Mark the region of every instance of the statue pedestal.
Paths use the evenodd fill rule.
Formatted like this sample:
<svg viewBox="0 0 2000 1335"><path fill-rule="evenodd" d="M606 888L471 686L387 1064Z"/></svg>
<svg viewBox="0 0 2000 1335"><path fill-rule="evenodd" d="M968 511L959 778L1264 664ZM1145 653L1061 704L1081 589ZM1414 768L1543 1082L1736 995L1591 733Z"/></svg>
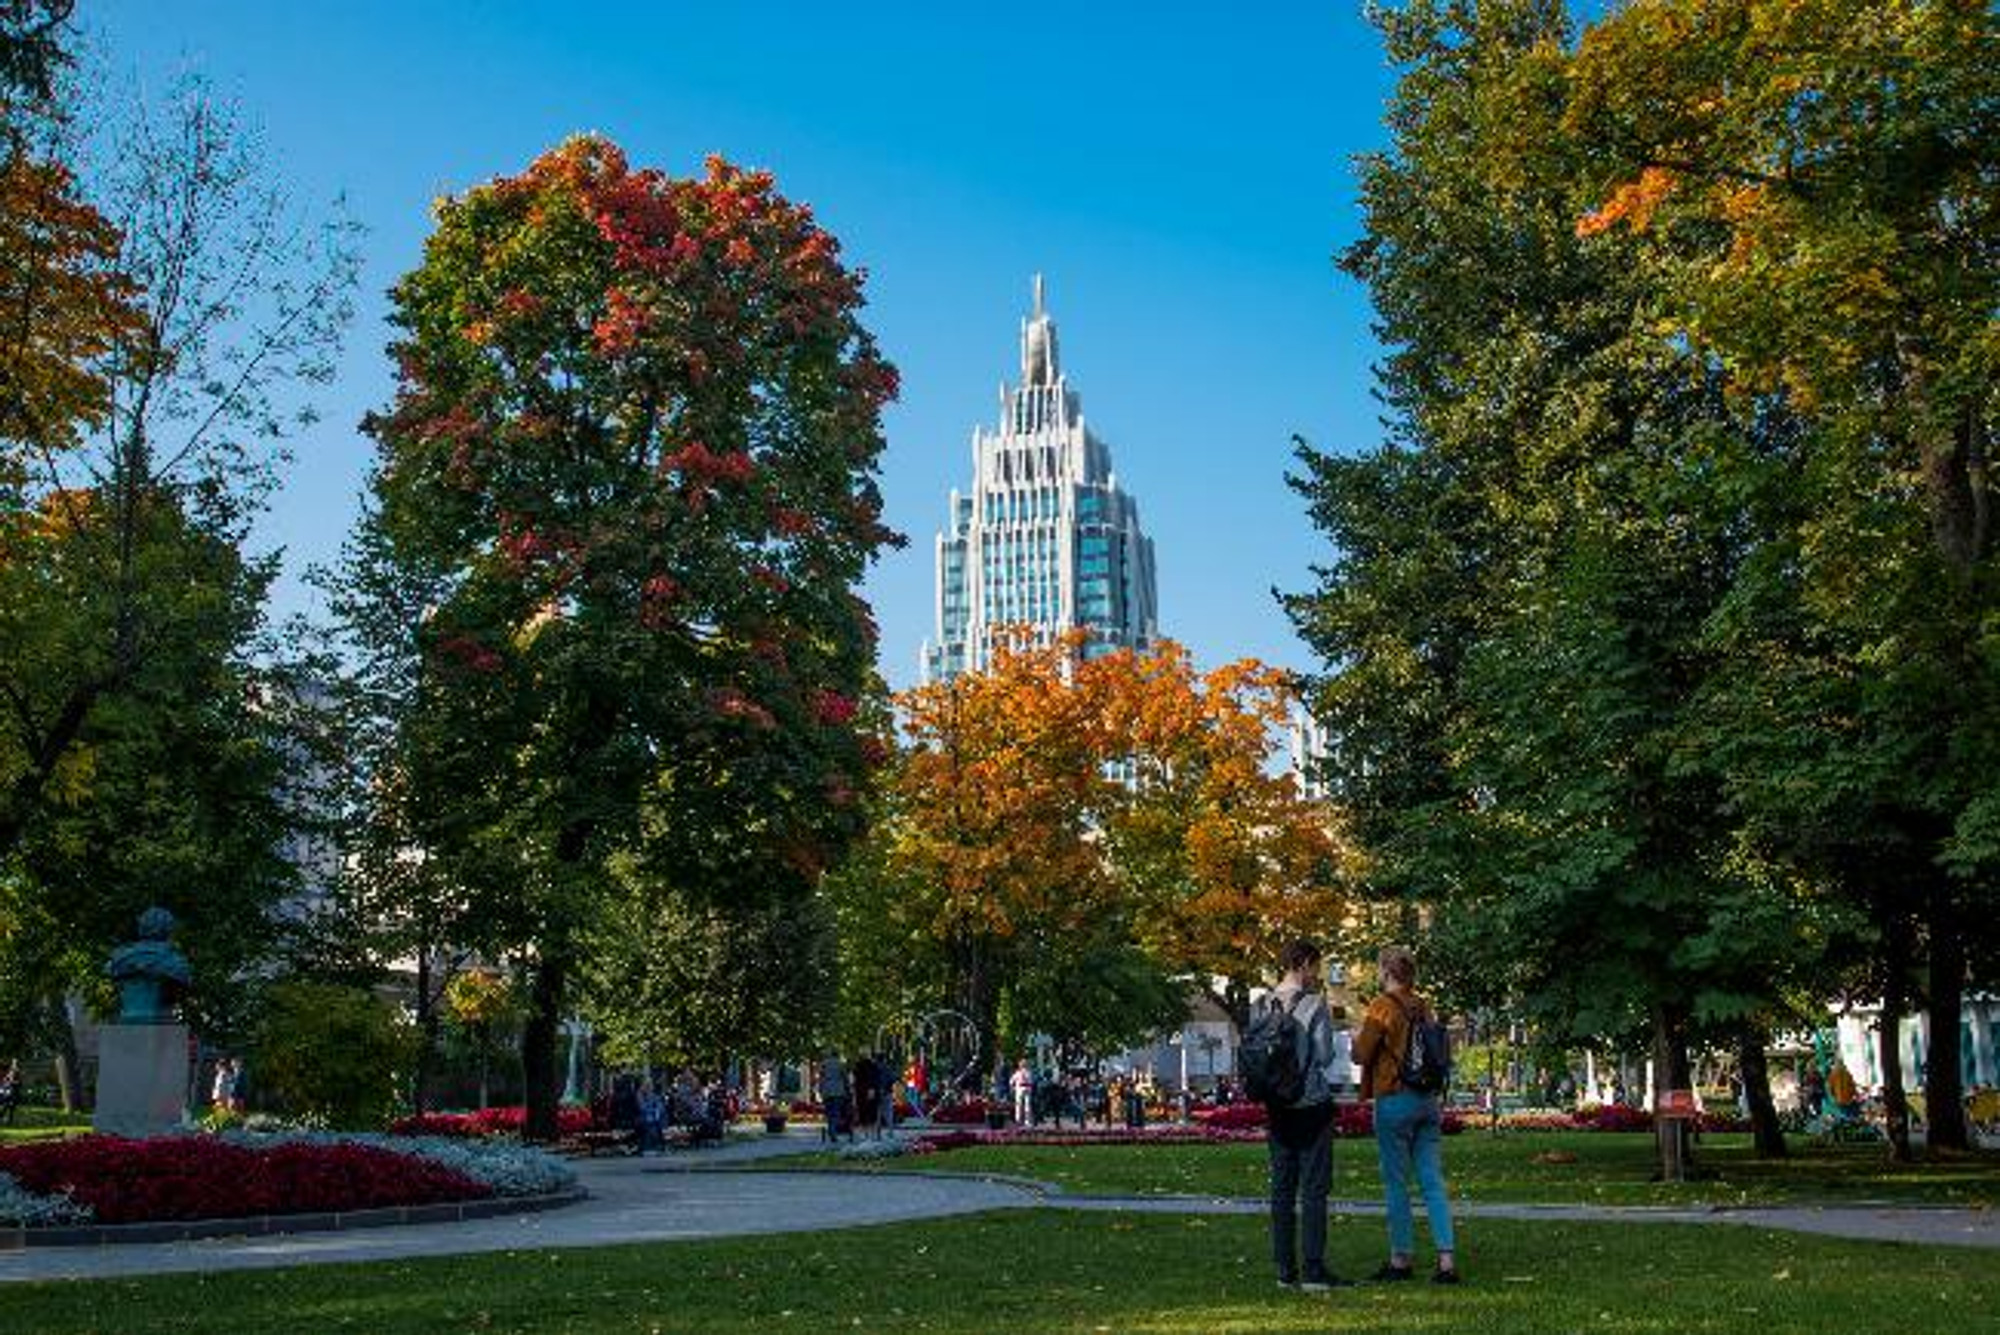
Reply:
<svg viewBox="0 0 2000 1335"><path fill-rule="evenodd" d="M97 1090L93 1129L101 1133L137 1138L170 1133L184 1127L190 1074L188 1028L181 1024L111 1024L100 1029Z"/></svg>

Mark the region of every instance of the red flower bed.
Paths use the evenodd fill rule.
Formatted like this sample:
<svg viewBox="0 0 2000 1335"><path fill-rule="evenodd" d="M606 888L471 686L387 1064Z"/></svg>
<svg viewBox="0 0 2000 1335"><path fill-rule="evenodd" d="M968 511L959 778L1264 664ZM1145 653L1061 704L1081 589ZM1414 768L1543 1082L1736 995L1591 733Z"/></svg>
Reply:
<svg viewBox="0 0 2000 1335"><path fill-rule="evenodd" d="M519 1135L525 1123L525 1107L514 1105L461 1113L428 1113L402 1118L391 1124L390 1133L402 1135L433 1135L472 1138L483 1138L501 1135ZM561 1135L570 1136L601 1128L595 1113L588 1107L566 1106L558 1109L558 1130Z"/></svg>
<svg viewBox="0 0 2000 1335"><path fill-rule="evenodd" d="M1217 1130L1261 1130L1267 1123L1267 1112L1261 1104L1241 1103L1218 1108L1210 1112L1196 1113L1196 1119L1203 1127ZM1365 1138L1374 1135L1373 1103L1342 1103L1336 1105L1333 1135L1342 1138ZM1452 1110L1444 1110L1441 1118L1442 1132L1449 1135L1462 1133L1465 1123L1460 1114Z"/></svg>
<svg viewBox="0 0 2000 1335"><path fill-rule="evenodd" d="M427 1160L362 1145L286 1143L259 1150L204 1136L176 1136L142 1140L94 1135L0 1149L0 1169L37 1194L65 1193L93 1210L95 1222L106 1224L323 1212L480 1199L493 1194L485 1185Z"/></svg>
<svg viewBox="0 0 2000 1335"><path fill-rule="evenodd" d="M929 1117L933 1123L947 1125L983 1125L990 1105L985 1099L972 1098L937 1109Z"/></svg>
<svg viewBox="0 0 2000 1335"><path fill-rule="evenodd" d="M1203 1126L1218 1129L1261 1129L1266 1125L1268 1118L1267 1111L1261 1104L1241 1102L1194 1113L1195 1120Z"/></svg>
<svg viewBox="0 0 2000 1335"><path fill-rule="evenodd" d="M1651 1132L1655 1126L1652 1115L1643 1109L1617 1104L1611 1104L1595 1108L1579 1110L1574 1116L1576 1124L1580 1129L1614 1132Z"/></svg>

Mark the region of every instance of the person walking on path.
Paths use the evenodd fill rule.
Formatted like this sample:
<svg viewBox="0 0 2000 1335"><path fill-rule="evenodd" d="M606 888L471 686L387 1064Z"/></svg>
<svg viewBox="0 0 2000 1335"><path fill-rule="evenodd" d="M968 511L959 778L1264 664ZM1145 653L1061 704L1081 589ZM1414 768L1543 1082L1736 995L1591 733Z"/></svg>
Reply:
<svg viewBox="0 0 2000 1335"><path fill-rule="evenodd" d="M1316 992L1323 955L1316 944L1302 940L1289 943L1280 954L1281 981L1264 1003L1269 1018L1261 1022L1281 1025L1280 1016L1288 1016L1295 1027L1294 1050L1302 1080L1298 1096L1287 1104L1268 1104L1267 1140L1270 1170L1270 1210L1273 1253L1280 1285L1316 1292L1349 1285L1328 1272L1325 1262L1331 1170L1331 1138L1334 1110L1326 1071L1334 1053L1331 1018L1323 999Z"/></svg>
<svg viewBox="0 0 2000 1335"><path fill-rule="evenodd" d="M1414 1232L1409 1186L1413 1168L1421 1190L1437 1258L1434 1282L1446 1285L1460 1282L1455 1262L1455 1240L1443 1172L1441 1114L1437 1092L1422 1092L1406 1087L1403 1073L1415 1023L1434 1020L1428 1003L1414 991L1417 966L1409 950L1390 946L1378 955L1380 994L1370 1003L1353 1049L1362 1071L1362 1098L1375 1100L1374 1120L1390 1245L1390 1260L1375 1273L1376 1280L1399 1281L1413 1278Z"/></svg>
<svg viewBox="0 0 2000 1335"><path fill-rule="evenodd" d="M854 1135L851 1111L849 1079L843 1063L835 1052L828 1049L819 1066L817 1091L823 1108L825 1137L830 1143L844 1136L852 1142Z"/></svg>

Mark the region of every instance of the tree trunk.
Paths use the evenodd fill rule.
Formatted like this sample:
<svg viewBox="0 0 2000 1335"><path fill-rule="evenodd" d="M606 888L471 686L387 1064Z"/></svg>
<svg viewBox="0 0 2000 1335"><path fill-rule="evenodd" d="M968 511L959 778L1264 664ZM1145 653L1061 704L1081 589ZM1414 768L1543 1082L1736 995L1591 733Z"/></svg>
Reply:
<svg viewBox="0 0 2000 1335"><path fill-rule="evenodd" d="M1240 979L1229 978L1219 996L1211 992L1211 997L1220 1005L1235 1026L1239 1035L1248 1033L1251 1015L1250 984Z"/></svg>
<svg viewBox="0 0 2000 1335"><path fill-rule="evenodd" d="M90 1104L89 1092L82 1088L81 1065L68 997L59 996L51 999L48 1006L51 1031L54 1041L54 1064L62 1111L73 1114L87 1110Z"/></svg>
<svg viewBox="0 0 2000 1335"><path fill-rule="evenodd" d="M1980 409L1974 407L1954 413L1950 425L1922 433L1921 459L1933 535L1940 555L1961 576L1969 577L1992 543L1993 519L1985 437ZM1911 419L1920 421L1931 411L1930 378L1918 359L1906 361L1908 390L1905 399Z"/></svg>
<svg viewBox="0 0 2000 1335"><path fill-rule="evenodd" d="M523 1136L524 1140L551 1143L559 1138L558 1113L561 1077L557 1067L557 1052L567 971L567 959L545 942L543 955L535 964L528 1016L522 1034L525 1117Z"/></svg>
<svg viewBox="0 0 2000 1335"><path fill-rule="evenodd" d="M977 936L969 934L961 939L955 952L958 962L961 1002L968 1017L973 1021L983 1056L1001 1057L997 1023L997 998L981 941Z"/></svg>
<svg viewBox="0 0 2000 1335"><path fill-rule="evenodd" d="M432 959L430 950L421 944L417 950L416 1013L419 1041L413 1078L412 1101L415 1113L421 1116L429 1110L429 1088L438 1032L438 1015L431 995Z"/></svg>
<svg viewBox="0 0 2000 1335"><path fill-rule="evenodd" d="M1929 918L1929 1042L1924 1074L1929 1148L1963 1152L1971 1147L1962 1099L1960 1027L1966 965L1965 944L1956 915L1956 904L1949 885L1940 883L1931 890Z"/></svg>
<svg viewBox="0 0 2000 1335"><path fill-rule="evenodd" d="M1906 1011L1911 942L1909 923L1896 914L1887 925L1883 940L1883 1001L1878 1024L1878 1046L1886 1125L1892 1161L1907 1162L1912 1158L1909 1110L1900 1050L1900 1026Z"/></svg>
<svg viewBox="0 0 2000 1335"><path fill-rule="evenodd" d="M1765 1049L1766 1033L1762 1025L1750 1023L1739 1033L1738 1048L1740 1075L1755 1142L1755 1153L1759 1158L1774 1159L1787 1157L1787 1147L1771 1093L1768 1065Z"/></svg>
<svg viewBox="0 0 2000 1335"><path fill-rule="evenodd" d="M1677 1008L1661 1005L1655 1012L1653 1092L1656 1110L1663 1091L1689 1089L1691 1085L1689 1056L1685 1031L1685 1018ZM1659 1180L1665 1182L1685 1181L1692 1173L1692 1156L1688 1122L1683 1119L1655 1119L1656 1133L1660 1155Z"/></svg>

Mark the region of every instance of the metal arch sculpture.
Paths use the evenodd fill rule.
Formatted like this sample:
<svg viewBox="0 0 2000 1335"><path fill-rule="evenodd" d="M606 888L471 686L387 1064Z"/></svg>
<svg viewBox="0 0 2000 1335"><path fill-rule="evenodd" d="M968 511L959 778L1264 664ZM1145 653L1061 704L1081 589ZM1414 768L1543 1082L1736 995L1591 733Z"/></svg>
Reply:
<svg viewBox="0 0 2000 1335"><path fill-rule="evenodd" d="M919 1112L927 1117L969 1079L980 1080L984 1047L977 1023L971 1017L955 1009L943 1008L884 1025L878 1033L878 1049L903 1072L920 1060L928 1076L923 1090L908 1090Z"/></svg>

